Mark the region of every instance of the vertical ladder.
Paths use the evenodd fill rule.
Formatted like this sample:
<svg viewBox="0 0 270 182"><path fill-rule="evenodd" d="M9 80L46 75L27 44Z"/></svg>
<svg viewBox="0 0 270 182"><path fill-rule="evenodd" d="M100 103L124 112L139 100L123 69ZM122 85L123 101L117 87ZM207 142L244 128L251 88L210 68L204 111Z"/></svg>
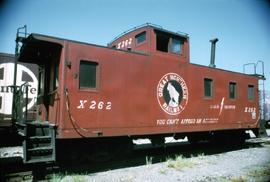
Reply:
<svg viewBox="0 0 270 182"><path fill-rule="evenodd" d="M255 63L248 63L243 65L243 73L246 74L246 67L248 66L252 66L253 70L253 72L254 73L250 74L256 76L260 78L259 82L259 100L260 118L260 127L258 132L259 136L267 136L265 125L266 125L265 114L264 106L265 102L265 87L264 80L265 82L264 67L264 62L259 60ZM261 69L258 71L259 67ZM261 87L263 88L260 89L260 87Z"/></svg>
<svg viewBox="0 0 270 182"><path fill-rule="evenodd" d="M25 123L24 132L25 138L23 142L23 145L24 163L33 163L50 162L54 162L56 158L55 141L55 134L56 129L55 125L51 124L48 122L33 121L31 122L27 122Z"/></svg>

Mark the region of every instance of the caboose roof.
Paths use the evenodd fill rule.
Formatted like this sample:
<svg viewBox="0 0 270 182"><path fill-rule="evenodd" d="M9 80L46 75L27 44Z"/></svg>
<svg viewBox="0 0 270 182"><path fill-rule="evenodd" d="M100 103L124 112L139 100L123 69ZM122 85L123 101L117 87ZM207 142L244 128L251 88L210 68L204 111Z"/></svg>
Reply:
<svg viewBox="0 0 270 182"><path fill-rule="evenodd" d="M165 29L161 26L150 23L146 23L144 24L143 24L139 26L137 26L126 31L125 31L117 36L109 43L108 44L108 45L122 37L125 36L125 35L138 30L139 29L147 28L151 28L155 30L156 30L169 34L176 36L184 37L185 38L189 38L188 34L187 33L179 32L181 31L175 32Z"/></svg>
<svg viewBox="0 0 270 182"><path fill-rule="evenodd" d="M25 62L29 62L36 61L38 58L46 55L55 53L55 51L59 50L64 46L64 42L67 41L76 43L81 44L95 46L107 49L112 49L112 48L105 46L94 44L83 42L56 37L45 35L33 33L31 33L25 40L24 38L23 44L20 50L19 59L21 61ZM122 50L118 50L116 51L128 52L133 54L146 55L148 55L145 53Z"/></svg>

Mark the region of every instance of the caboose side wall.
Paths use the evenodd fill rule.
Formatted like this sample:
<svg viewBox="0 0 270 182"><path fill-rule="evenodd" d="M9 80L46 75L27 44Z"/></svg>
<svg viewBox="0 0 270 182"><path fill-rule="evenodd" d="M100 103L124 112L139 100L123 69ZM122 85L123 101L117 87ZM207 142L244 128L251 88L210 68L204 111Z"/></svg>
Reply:
<svg viewBox="0 0 270 182"><path fill-rule="evenodd" d="M70 112L74 119L72 122L67 111L66 111L60 126L59 137L67 138L80 137L79 134L87 137L110 136L142 135L168 133L183 133L187 132L247 128L257 128L259 116L257 97L252 101L247 101L247 89L248 85L254 85L255 91L254 95L257 95L257 78L237 73L190 64L178 57L171 56L167 58L165 53L158 54L154 56L142 55L94 46L84 45L70 42L68 48L65 59L71 61L71 68L65 68L66 77L64 83L69 92L70 106ZM186 84L188 91L188 100L183 110L177 115L171 115L163 111L159 105L157 98L157 85L161 78L168 73L176 73L182 77ZM97 74L97 88L93 89L79 89L79 73L81 60L94 62L98 63ZM213 96L209 98L204 96L204 78L212 79L213 83ZM237 99L229 99L228 94L228 85L230 82L237 83ZM255 119L252 119L252 113L255 107ZM73 130L75 125L78 130Z"/></svg>
<svg viewBox="0 0 270 182"><path fill-rule="evenodd" d="M105 47L59 39L49 38L59 42L62 46L59 66L59 85L58 89L51 93L49 101L55 101L47 104L49 104L49 114L47 119L51 122L58 124L58 138L99 137L122 136L183 133L187 132L247 128L254 128L258 127L259 112L258 110L257 83L257 78L237 73L190 64L188 62L185 56L152 50L151 54L141 54L127 51L111 49ZM183 97L178 109L174 111L169 107L161 108L166 105L163 98L158 96L159 87L163 88L168 79L176 74L181 78L178 81L182 88L185 88L185 93L180 97ZM94 63L96 70L96 86L93 88L80 88L80 65L81 61ZM213 96L210 98L204 98L204 78L212 79L213 83ZM237 98L233 100L228 99L228 83L237 83ZM252 102L247 100L247 85L253 85L255 90L254 95L257 95ZM24 57L35 55L26 52ZM46 121L46 111L43 111L43 117ZM50 45L49 40L46 39L46 45ZM69 103L69 110L65 105ZM243 90L243 94L240 94L240 90ZM43 39L39 42L44 44ZM33 44L37 44L34 39Z"/></svg>
<svg viewBox="0 0 270 182"><path fill-rule="evenodd" d="M194 89L196 93L200 90L199 94L194 94L191 93L190 96L191 101L195 101L195 104L193 108L198 108L198 112L194 113L194 117L195 116L203 115L203 117L212 117L217 119L217 124L213 123L216 129L228 129L245 128L249 128L258 127L259 114L258 95L258 79L255 77L248 76L241 74L199 66L194 65L190 65L189 74L189 84L192 90L194 85L198 85ZM212 80L213 84L213 93L211 97L204 97L204 79L206 78ZM230 98L229 93L229 87L230 83L236 84L236 98ZM254 86L254 96L253 100L248 100L248 88L250 85Z"/></svg>

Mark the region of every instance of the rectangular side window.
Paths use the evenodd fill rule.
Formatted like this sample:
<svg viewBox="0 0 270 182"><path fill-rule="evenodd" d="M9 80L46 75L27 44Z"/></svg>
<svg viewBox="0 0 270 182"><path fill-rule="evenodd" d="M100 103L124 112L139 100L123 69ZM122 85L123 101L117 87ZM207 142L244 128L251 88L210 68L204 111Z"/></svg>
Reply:
<svg viewBox="0 0 270 182"><path fill-rule="evenodd" d="M89 61L82 61L80 62L79 79L79 87L80 89L87 88L97 88L97 71L98 63Z"/></svg>
<svg viewBox="0 0 270 182"><path fill-rule="evenodd" d="M2 109L2 96L0 96L0 109Z"/></svg>
<svg viewBox="0 0 270 182"><path fill-rule="evenodd" d="M253 101L254 99L254 85L248 85L248 99L249 101Z"/></svg>
<svg viewBox="0 0 270 182"><path fill-rule="evenodd" d="M207 97L212 97L213 95L213 80L208 78L205 78L204 81L204 96Z"/></svg>
<svg viewBox="0 0 270 182"><path fill-rule="evenodd" d="M146 39L146 32L143 32L135 36L136 42L138 44L144 42Z"/></svg>
<svg viewBox="0 0 270 182"><path fill-rule="evenodd" d="M230 82L229 85L229 98L232 99L236 99L236 83L234 82Z"/></svg>

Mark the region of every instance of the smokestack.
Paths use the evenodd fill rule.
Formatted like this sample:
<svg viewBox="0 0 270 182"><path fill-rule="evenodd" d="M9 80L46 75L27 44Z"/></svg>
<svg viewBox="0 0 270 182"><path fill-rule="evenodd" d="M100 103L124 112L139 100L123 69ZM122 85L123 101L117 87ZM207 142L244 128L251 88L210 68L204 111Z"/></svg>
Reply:
<svg viewBox="0 0 270 182"><path fill-rule="evenodd" d="M210 63L209 67L215 68L216 67L215 62L215 54L216 42L219 40L216 38L211 40L210 39L211 45L211 54Z"/></svg>

